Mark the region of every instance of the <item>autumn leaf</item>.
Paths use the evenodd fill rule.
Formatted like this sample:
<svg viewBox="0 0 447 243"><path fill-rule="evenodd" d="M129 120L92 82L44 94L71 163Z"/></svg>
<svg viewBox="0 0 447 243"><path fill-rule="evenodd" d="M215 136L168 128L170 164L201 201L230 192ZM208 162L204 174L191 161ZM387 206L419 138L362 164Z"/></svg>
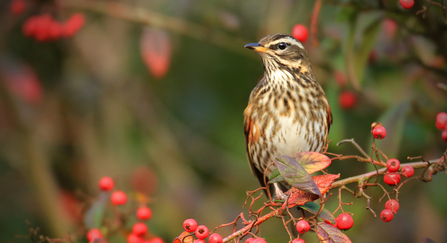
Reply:
<svg viewBox="0 0 447 243"><path fill-rule="evenodd" d="M331 225L324 222L320 222L321 223L318 223L316 229L317 227L316 233L319 240L324 243L350 243L351 241L350 239L337 228Z"/></svg>
<svg viewBox="0 0 447 243"><path fill-rule="evenodd" d="M302 166L293 158L289 156L283 155L274 160L274 162L284 180L293 187L303 191L307 192L321 196L321 194L318 187L312 178Z"/></svg>
<svg viewBox="0 0 447 243"><path fill-rule="evenodd" d="M185 231L184 232L174 239L173 243L193 243L195 241L193 236L189 232Z"/></svg>
<svg viewBox="0 0 447 243"><path fill-rule="evenodd" d="M312 177L315 182L317 185L321 193L324 194L329 191L330 188L333 182L341 176L338 173L337 175L331 174L327 174L325 175L320 175L314 176Z"/></svg>
<svg viewBox="0 0 447 243"><path fill-rule="evenodd" d="M327 167L331 164L331 161L329 157L323 154L316 152L306 151L308 152L302 152L296 153L291 156L306 170L308 174L311 174L326 168Z"/></svg>

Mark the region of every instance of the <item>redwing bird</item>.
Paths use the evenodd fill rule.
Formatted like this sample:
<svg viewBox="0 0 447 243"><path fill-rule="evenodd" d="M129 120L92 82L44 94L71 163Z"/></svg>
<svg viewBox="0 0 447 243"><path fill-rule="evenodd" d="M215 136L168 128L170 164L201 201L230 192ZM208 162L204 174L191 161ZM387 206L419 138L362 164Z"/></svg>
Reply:
<svg viewBox="0 0 447 243"><path fill-rule="evenodd" d="M262 186L265 186L265 177L269 177L275 167L271 166L266 170L275 158L281 155L291 155L298 152L307 151L313 151L320 152L326 145L330 126L332 122L332 113L326 96L322 88L315 78L313 74L308 55L302 44L290 35L280 34L274 34L263 37L258 43L251 43L244 46L255 51L261 56L264 67L264 75L250 94L249 101L244 113L244 130L248 161L252 171ZM279 185L275 183L270 189L276 196L285 195L281 192L291 187L283 183Z"/></svg>

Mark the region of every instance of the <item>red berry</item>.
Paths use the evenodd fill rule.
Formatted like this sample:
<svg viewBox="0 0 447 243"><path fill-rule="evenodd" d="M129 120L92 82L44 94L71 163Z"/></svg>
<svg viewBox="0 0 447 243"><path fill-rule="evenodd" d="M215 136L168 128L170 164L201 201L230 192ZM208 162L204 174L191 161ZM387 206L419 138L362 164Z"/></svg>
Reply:
<svg viewBox="0 0 447 243"><path fill-rule="evenodd" d="M386 134L386 129L381 125L377 125L379 126L375 126L372 131L373 135L376 139L381 139L385 138Z"/></svg>
<svg viewBox="0 0 447 243"><path fill-rule="evenodd" d="M74 35L78 30L82 28L82 27L85 23L85 17L83 13L75 13L65 22L64 27L64 33L66 37L70 37Z"/></svg>
<svg viewBox="0 0 447 243"><path fill-rule="evenodd" d="M148 229L146 225L144 223L138 222L139 223L135 223L132 228L132 232L136 235L140 236L145 234L146 232L147 234Z"/></svg>
<svg viewBox="0 0 447 243"><path fill-rule="evenodd" d="M446 128L442 133L441 135L444 141L447 142L447 126Z"/></svg>
<svg viewBox="0 0 447 243"><path fill-rule="evenodd" d="M36 32L37 22L35 21L39 18L37 16L33 16L29 18L24 22L24 23L22 27L22 31L25 36L29 37L34 36Z"/></svg>
<svg viewBox="0 0 447 243"><path fill-rule="evenodd" d="M63 25L56 21L53 21L49 24L48 29L48 33L49 39L54 40L56 40L60 38L63 34Z"/></svg>
<svg viewBox="0 0 447 243"><path fill-rule="evenodd" d="M195 234L198 239L203 239L207 238L209 234L209 230L206 226L202 225L200 225L200 227L199 225L195 231Z"/></svg>
<svg viewBox="0 0 447 243"><path fill-rule="evenodd" d="M137 210L136 214L138 219L143 220L147 220L151 219L152 215L152 212L150 208L145 206L146 207L142 207Z"/></svg>
<svg viewBox="0 0 447 243"><path fill-rule="evenodd" d="M408 178L409 177L413 176L414 174L414 168L408 165L407 165L403 167L401 171L403 176Z"/></svg>
<svg viewBox="0 0 447 243"><path fill-rule="evenodd" d="M25 10L26 6L25 1L23 0L12 0L10 4L10 10L13 14L18 15L20 14Z"/></svg>
<svg viewBox="0 0 447 243"><path fill-rule="evenodd" d="M221 235L217 233L213 233L209 238L209 243L223 243L223 239Z"/></svg>
<svg viewBox="0 0 447 243"><path fill-rule="evenodd" d="M414 0L399 0L400 5L405 9L407 9L411 8L414 4Z"/></svg>
<svg viewBox="0 0 447 243"><path fill-rule="evenodd" d="M389 185L392 186L396 185L400 183L401 178L400 174L394 173L386 173L384 177L384 182Z"/></svg>
<svg viewBox="0 0 447 243"><path fill-rule="evenodd" d="M310 227L309 223L305 220L299 220L296 225L296 228L299 233L303 234L309 231Z"/></svg>
<svg viewBox="0 0 447 243"><path fill-rule="evenodd" d="M394 216L393 212L389 209L384 209L381 213L381 218L384 222L388 222L392 220Z"/></svg>
<svg viewBox="0 0 447 243"><path fill-rule="evenodd" d="M351 215L347 213L345 213L338 215L338 217L336 218L336 222L337 228L338 228L342 230L346 230L352 228L352 227L354 223L353 219Z"/></svg>
<svg viewBox="0 0 447 243"><path fill-rule="evenodd" d="M120 191L116 191L112 193L111 198L111 202L116 205L121 205L125 204L127 200L127 196L124 192Z"/></svg>
<svg viewBox="0 0 447 243"><path fill-rule="evenodd" d="M134 234L129 234L127 238L127 242L130 243L143 243L144 241L143 239L138 236Z"/></svg>
<svg viewBox="0 0 447 243"><path fill-rule="evenodd" d="M339 96L339 104L342 109L349 109L353 108L356 104L357 102L357 98L355 94L350 91L343 91Z"/></svg>
<svg viewBox="0 0 447 243"><path fill-rule="evenodd" d="M386 209L390 209L393 213L396 213L399 209L399 204L396 200L392 199L390 200L385 203L385 207Z"/></svg>
<svg viewBox="0 0 447 243"><path fill-rule="evenodd" d="M386 164L388 172L395 172L399 170L400 166L400 161L396 159L389 159Z"/></svg>
<svg viewBox="0 0 447 243"><path fill-rule="evenodd" d="M442 130L446 128L447 126L447 113L443 112L439 112L441 113L438 113L436 118L436 122L435 124L438 129Z"/></svg>
<svg viewBox="0 0 447 243"><path fill-rule="evenodd" d="M109 177L104 177L102 178L101 178L99 182L99 186L100 190L105 191L109 191L113 189L114 185L114 180Z"/></svg>
<svg viewBox="0 0 447 243"><path fill-rule="evenodd" d="M49 27L53 21L53 20L52 16L48 14L43 14L45 15L38 16L36 20L36 27L35 31L34 36L36 40L42 42L50 40L49 29Z"/></svg>
<svg viewBox="0 0 447 243"><path fill-rule="evenodd" d="M86 236L89 242L92 241L97 238L102 238L102 234L101 233L98 229L94 228L90 230L89 230Z"/></svg>
<svg viewBox="0 0 447 243"><path fill-rule="evenodd" d="M297 39L297 40L301 42L305 42L307 40L308 36L308 32L307 27L301 24L296 24L293 28L292 32L292 36Z"/></svg>
<svg viewBox="0 0 447 243"><path fill-rule="evenodd" d="M195 240L194 243L206 243L206 241L202 239L197 239L199 240Z"/></svg>
<svg viewBox="0 0 447 243"><path fill-rule="evenodd" d="M306 242L302 239L295 238L292 242L293 243L304 243Z"/></svg>
<svg viewBox="0 0 447 243"><path fill-rule="evenodd" d="M183 222L183 229L184 227L185 231L190 232L194 232L197 228L198 224L197 224L196 220L192 219L188 219Z"/></svg>
<svg viewBox="0 0 447 243"><path fill-rule="evenodd" d="M268 243L262 238L258 238L256 239L251 243Z"/></svg>
<svg viewBox="0 0 447 243"><path fill-rule="evenodd" d="M151 243L164 243L163 239L159 237L156 237L152 239L148 242ZM197 242L196 240L195 242Z"/></svg>
<svg viewBox="0 0 447 243"><path fill-rule="evenodd" d="M254 243L252 242L256 239L254 238L249 238L247 239L246 239L245 243Z"/></svg>

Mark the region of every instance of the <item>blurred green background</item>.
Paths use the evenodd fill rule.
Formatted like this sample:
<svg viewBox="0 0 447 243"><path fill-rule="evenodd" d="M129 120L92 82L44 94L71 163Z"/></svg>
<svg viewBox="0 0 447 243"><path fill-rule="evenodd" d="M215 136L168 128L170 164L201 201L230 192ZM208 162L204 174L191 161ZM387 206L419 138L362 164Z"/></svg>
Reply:
<svg viewBox="0 0 447 243"><path fill-rule="evenodd" d="M257 54L243 48L244 44L257 41L267 34L282 32L290 34L294 25L300 23L310 28L315 1L268 0L227 1L191 0L113 1L79 0L26 0L26 11L18 16L10 12L10 1L0 2L0 242L29 242L29 227L40 227L39 233L54 238L62 238L69 233L78 242L87 242L82 236L86 231L83 216L86 209L100 194L97 183L102 176L115 178L116 188L128 192L132 198L136 191L147 196L154 215L148 225L151 232L170 242L181 233L183 219L192 218L212 229L221 224L231 222L241 211L248 215L247 208L242 208L246 191L258 188L257 180L252 176L246 160L242 124L244 111L250 92L263 73L262 64ZM447 109L446 88L447 82L447 24L441 8L426 1L418 0L412 9L406 11L395 1L322 1L315 33L304 44L309 53L315 76L325 90L331 105L334 121L330 134L329 153L359 154L350 144L335 145L344 138L354 138L367 152L373 140L369 129L373 121L381 121L387 129L387 137L376 144L389 156L407 162L407 156L422 156L426 160L440 158L447 147L435 125L436 114ZM343 202L354 202L353 206L344 206L344 210L354 213L354 227L345 233L355 242L421 242L424 236L439 242L447 242L447 177L441 172L431 183L412 181L400 189L400 210L391 222L385 223L365 209L367 201L343 194ZM39 42L22 34L22 24L32 15L48 13L62 22L75 12L85 13L86 23L74 37L48 42ZM329 168L330 173L340 173L342 178L367 172L371 167L353 160L334 161ZM288 237L280 219L272 219L261 226L261 235L269 242L288 242ZM347 109L338 105L341 91L353 92L357 98L354 107ZM367 193L373 197L372 207L378 214L385 207L377 201L383 195L379 188L368 188ZM335 191L327 207L332 211L338 207ZM309 242L316 242L315 233L307 233L303 238ZM126 242L119 233L108 242ZM217 231L226 236L232 231L230 227ZM428 10L417 15L424 5Z"/></svg>

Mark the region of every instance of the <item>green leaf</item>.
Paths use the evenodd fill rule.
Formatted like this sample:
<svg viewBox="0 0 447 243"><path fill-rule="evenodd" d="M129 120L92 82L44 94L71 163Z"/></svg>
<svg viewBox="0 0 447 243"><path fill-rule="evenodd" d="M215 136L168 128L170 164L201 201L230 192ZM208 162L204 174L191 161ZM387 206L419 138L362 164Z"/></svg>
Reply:
<svg viewBox="0 0 447 243"><path fill-rule="evenodd" d="M382 21L382 18L381 18L374 21L364 30L363 34L362 43L361 43L355 56L355 68L357 77L360 82L361 83L363 79L364 70L365 70L368 60L369 55L371 51L374 46L376 39L376 37L380 29Z"/></svg>
<svg viewBox="0 0 447 243"><path fill-rule="evenodd" d="M84 223L87 228L98 228L101 226L105 210L105 207L109 199L110 195L110 193L105 193L105 192L100 194L99 198L97 198L86 212L84 218Z"/></svg>
<svg viewBox="0 0 447 243"><path fill-rule="evenodd" d="M300 206L300 207L309 212L315 214L317 214L320 208L320 204L318 204L314 202L306 202L304 205ZM331 212L325 208L324 208L318 217L333 224L337 223L335 218Z"/></svg>
<svg viewBox="0 0 447 243"><path fill-rule="evenodd" d="M324 169L330 165L331 161L329 157L323 154L316 152L306 151L308 152L302 152L296 153L291 156L299 162L307 172L309 174L311 174L317 171Z"/></svg>
<svg viewBox="0 0 447 243"><path fill-rule="evenodd" d="M348 237L335 227L329 224L323 222L319 222L316 227L317 228L316 233L319 240L324 243L350 243L351 241Z"/></svg>
<svg viewBox="0 0 447 243"><path fill-rule="evenodd" d="M281 175L287 183L296 188L303 191L315 194L321 197L321 193L318 187L312 178L302 166L293 158L289 156L283 155L274 160L274 162L279 171Z"/></svg>
<svg viewBox="0 0 447 243"><path fill-rule="evenodd" d="M279 168L275 168L273 172L271 174L269 178L269 183L273 183L280 182L284 181L284 179L281 175L278 169Z"/></svg>
<svg viewBox="0 0 447 243"><path fill-rule="evenodd" d="M379 118L379 120L385 128L387 132L386 137L382 140L376 140L376 146L390 158L397 157L399 151L402 138L403 134L404 127L407 115L410 108L410 101L406 101L396 106L393 106Z"/></svg>

